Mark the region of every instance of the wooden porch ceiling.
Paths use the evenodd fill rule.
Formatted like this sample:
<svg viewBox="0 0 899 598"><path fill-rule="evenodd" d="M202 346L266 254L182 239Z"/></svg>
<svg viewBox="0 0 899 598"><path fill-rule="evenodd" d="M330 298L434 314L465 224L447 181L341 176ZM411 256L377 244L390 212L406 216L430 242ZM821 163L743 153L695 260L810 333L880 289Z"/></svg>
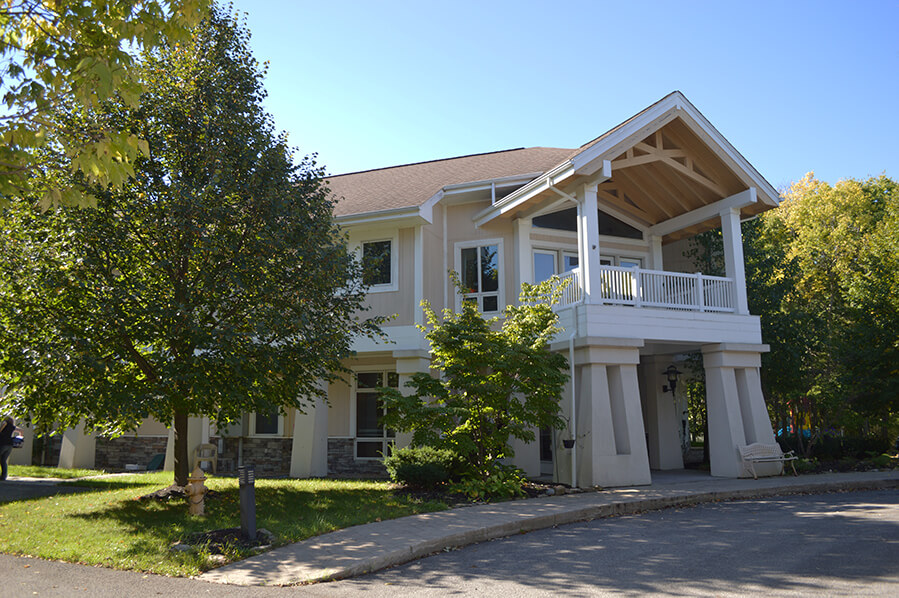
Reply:
<svg viewBox="0 0 899 598"><path fill-rule="evenodd" d="M648 227L746 190L745 184L679 119L675 119L611 160L611 178L598 186L598 202L610 206ZM666 236L664 241L669 242L719 227L720 223L717 217ZM744 218L763 211L766 207L757 204L743 209Z"/></svg>

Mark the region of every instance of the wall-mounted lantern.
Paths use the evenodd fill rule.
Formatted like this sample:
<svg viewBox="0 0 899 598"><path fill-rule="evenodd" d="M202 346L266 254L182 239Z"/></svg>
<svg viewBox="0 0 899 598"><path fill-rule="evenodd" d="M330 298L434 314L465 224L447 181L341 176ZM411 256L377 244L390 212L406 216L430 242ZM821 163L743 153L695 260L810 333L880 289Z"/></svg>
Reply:
<svg viewBox="0 0 899 598"><path fill-rule="evenodd" d="M671 392L673 396L677 385L678 377L683 374L672 363L666 370L662 372L667 378L668 384L663 386L663 392Z"/></svg>

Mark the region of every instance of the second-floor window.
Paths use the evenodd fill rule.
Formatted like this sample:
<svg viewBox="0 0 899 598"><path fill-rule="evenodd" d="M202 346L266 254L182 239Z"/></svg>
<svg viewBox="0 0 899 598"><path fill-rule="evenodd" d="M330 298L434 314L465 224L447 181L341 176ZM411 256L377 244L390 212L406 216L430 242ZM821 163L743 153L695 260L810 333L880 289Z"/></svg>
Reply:
<svg viewBox="0 0 899 598"><path fill-rule="evenodd" d="M362 243L362 262L364 270L363 279L364 284L371 287L383 287L393 285L393 281L392 240L387 240L368 241Z"/></svg>
<svg viewBox="0 0 899 598"><path fill-rule="evenodd" d="M459 272L463 288L462 293L463 300L475 302L480 310L485 313L498 312L501 308L501 251L502 245L498 242L494 243L489 242L478 245L463 246L457 251Z"/></svg>

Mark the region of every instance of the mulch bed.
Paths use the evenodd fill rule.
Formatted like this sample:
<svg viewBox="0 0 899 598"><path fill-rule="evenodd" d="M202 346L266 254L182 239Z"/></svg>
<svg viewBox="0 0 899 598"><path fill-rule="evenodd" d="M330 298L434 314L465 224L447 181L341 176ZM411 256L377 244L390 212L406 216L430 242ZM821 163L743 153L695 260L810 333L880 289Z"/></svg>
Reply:
<svg viewBox="0 0 899 598"><path fill-rule="evenodd" d="M424 490L405 486L398 486L393 492L398 496L402 496L421 501L438 501L443 502L452 508L453 507L484 503L486 501L473 499L463 494L453 493L437 489ZM533 498L555 494L568 493L576 493L588 491L584 489L572 489L566 485L528 481L523 488L526 496L521 498Z"/></svg>
<svg viewBox="0 0 899 598"><path fill-rule="evenodd" d="M191 534L184 541L184 543L197 546L206 546L210 554L224 554L226 547L245 549L249 549L270 544L272 538L265 537L261 534L257 534L257 539L251 540L243 535L240 528L228 528Z"/></svg>

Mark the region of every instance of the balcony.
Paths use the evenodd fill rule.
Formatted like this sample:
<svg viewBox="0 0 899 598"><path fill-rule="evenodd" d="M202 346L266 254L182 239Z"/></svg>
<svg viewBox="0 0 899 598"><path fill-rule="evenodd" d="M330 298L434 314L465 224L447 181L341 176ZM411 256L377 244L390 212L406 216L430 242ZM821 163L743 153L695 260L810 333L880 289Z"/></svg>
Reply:
<svg viewBox="0 0 899 598"><path fill-rule="evenodd" d="M590 303L683 311L735 313L734 282L731 278L704 275L700 273L690 274L650 270L634 267L599 266L597 270L600 278L600 296ZM584 302L584 283L580 267L560 275L560 279L570 281L563 291L557 310L564 309Z"/></svg>

